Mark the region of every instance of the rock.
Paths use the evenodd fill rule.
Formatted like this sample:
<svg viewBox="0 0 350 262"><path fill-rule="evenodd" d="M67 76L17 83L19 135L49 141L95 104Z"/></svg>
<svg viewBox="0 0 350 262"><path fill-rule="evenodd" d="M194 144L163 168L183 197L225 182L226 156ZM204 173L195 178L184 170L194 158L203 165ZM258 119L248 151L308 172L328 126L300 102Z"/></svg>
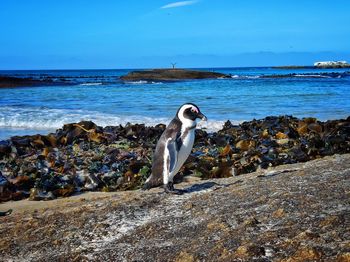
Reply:
<svg viewBox="0 0 350 262"><path fill-rule="evenodd" d="M259 256L263 256L265 255L265 251L264 247L259 246L255 245L241 245L243 246L239 246L235 252L236 257L243 259L245 259Z"/></svg>
<svg viewBox="0 0 350 262"><path fill-rule="evenodd" d="M247 227L255 227L259 224L261 223L254 217L251 217L249 218L245 221L244 220L244 225Z"/></svg>
<svg viewBox="0 0 350 262"><path fill-rule="evenodd" d="M290 140L287 138L283 139L277 139L276 141L279 145L283 145L288 144Z"/></svg>
<svg viewBox="0 0 350 262"><path fill-rule="evenodd" d="M84 189L89 190L93 190L97 188L100 184L101 183L100 181L94 174L90 173L88 174L87 175L86 184L84 185Z"/></svg>
<svg viewBox="0 0 350 262"><path fill-rule="evenodd" d="M19 87L37 86L64 85L70 84L69 83L58 81L53 81L50 79L41 79L27 78L23 78L8 76L0 76L0 88Z"/></svg>
<svg viewBox="0 0 350 262"><path fill-rule="evenodd" d="M7 178L5 176L4 177L0 171L0 195L5 191L6 187L9 183Z"/></svg>
<svg viewBox="0 0 350 262"><path fill-rule="evenodd" d="M314 65L317 68L350 68L350 64L345 61L323 61L321 62L315 62Z"/></svg>
<svg viewBox="0 0 350 262"><path fill-rule="evenodd" d="M53 191L53 195L56 197L67 197L73 194L74 192L74 187L73 185L69 185L64 188L60 188Z"/></svg>
<svg viewBox="0 0 350 262"><path fill-rule="evenodd" d="M161 188L156 188L149 191L137 191L106 193L89 193L67 199L58 199L53 203L42 202L16 203L13 215L1 217L1 231L7 233L0 237L0 252L4 261L21 260L25 257L34 257L39 261L45 261L49 258L65 261L135 261L166 261L331 261L346 261L349 257L349 207L348 203L350 159L350 154L341 154L322 158L304 163L272 167L269 171L270 175L262 177L267 172L259 171L238 177L200 181L189 184L183 183L177 186L187 192L181 196L164 194ZM1 203L1 212L13 207L15 203ZM129 174L133 180L133 174Z"/></svg>
<svg viewBox="0 0 350 262"><path fill-rule="evenodd" d="M150 70L138 71L133 71L124 76L121 76L120 79L126 81L172 81L188 79L196 79L219 78L231 78L230 76L225 74L214 72L203 71L199 71L180 69L154 69Z"/></svg>
<svg viewBox="0 0 350 262"><path fill-rule="evenodd" d="M340 254L337 256L336 261L339 262L346 262L350 261L350 252L342 254Z"/></svg>
<svg viewBox="0 0 350 262"><path fill-rule="evenodd" d="M225 157L231 154L232 152L231 146L228 144L227 144L220 154L221 157Z"/></svg>
<svg viewBox="0 0 350 262"><path fill-rule="evenodd" d="M52 200L56 198L52 192L44 192L36 188L32 188L30 192L29 200L35 201L46 200Z"/></svg>
<svg viewBox="0 0 350 262"><path fill-rule="evenodd" d="M289 136L281 132L279 132L275 135L277 139L287 139L288 137Z"/></svg>
<svg viewBox="0 0 350 262"><path fill-rule="evenodd" d="M311 131L315 132L319 134L322 133L322 126L320 124L316 123L312 123L308 125L308 129Z"/></svg>
<svg viewBox="0 0 350 262"><path fill-rule="evenodd" d="M298 126L297 131L301 136L307 133L308 131L308 127L306 123L302 122L300 123L299 124L299 128Z"/></svg>
<svg viewBox="0 0 350 262"><path fill-rule="evenodd" d="M301 261L299 262L308 261L317 261L321 259L322 257L322 253L316 249L312 247L300 247L302 248L298 249L292 257L285 259L281 260L284 262L288 262Z"/></svg>
<svg viewBox="0 0 350 262"><path fill-rule="evenodd" d="M26 175L22 175L20 176L15 177L17 178L9 179L9 183L10 182L14 185L19 189L24 190L30 190L34 184L34 179Z"/></svg>
<svg viewBox="0 0 350 262"><path fill-rule="evenodd" d="M237 142L235 146L239 149L243 151L247 151L253 147L255 146L255 141L249 140L241 140Z"/></svg>
<svg viewBox="0 0 350 262"><path fill-rule="evenodd" d="M284 209L281 208L277 209L277 210L273 212L272 216L275 218L280 218L284 216L285 216L285 212Z"/></svg>
<svg viewBox="0 0 350 262"><path fill-rule="evenodd" d="M140 188L150 174L153 152L156 144L165 127L162 123L154 127L148 127L142 124L128 124L124 126L111 126L103 128L90 121L84 121L65 125L54 133L46 135L20 136L13 137L9 140L0 142L0 171L9 182L6 188L6 194L2 196L3 201L14 198L18 199L27 195L30 189L36 188L44 192L52 192L58 196L66 196L82 190L97 191L103 190L114 191ZM196 130L196 139L192 153L176 177L176 182L181 182L185 176L192 175L198 178L205 179L236 176L279 165L302 162L338 153L350 153L350 117L345 119L322 122L314 118L299 119L291 116L270 116L263 119L247 121L239 125L234 125L228 120L219 132L209 133L202 130Z"/></svg>
<svg viewBox="0 0 350 262"><path fill-rule="evenodd" d="M193 255L186 252L181 251L177 258L176 258L175 262L194 262L196 261Z"/></svg>
<svg viewBox="0 0 350 262"><path fill-rule="evenodd" d="M8 141L0 141L0 157L11 153L12 149L11 148L11 143Z"/></svg>

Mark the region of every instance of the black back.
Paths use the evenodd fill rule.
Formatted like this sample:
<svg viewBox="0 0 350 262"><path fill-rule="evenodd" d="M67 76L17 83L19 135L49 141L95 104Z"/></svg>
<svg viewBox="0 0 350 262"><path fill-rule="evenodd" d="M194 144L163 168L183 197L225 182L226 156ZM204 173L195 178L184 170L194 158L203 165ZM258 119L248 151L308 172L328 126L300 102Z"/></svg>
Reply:
<svg viewBox="0 0 350 262"><path fill-rule="evenodd" d="M158 186L163 184L163 168L165 159L164 158L164 152L166 143L169 138L174 139L176 142L177 150L179 150L182 144L181 138L180 137L182 124L177 115L169 124L161 136L157 144L155 152L153 158L152 169L152 173L150 178L146 184L145 183L145 188L149 188Z"/></svg>

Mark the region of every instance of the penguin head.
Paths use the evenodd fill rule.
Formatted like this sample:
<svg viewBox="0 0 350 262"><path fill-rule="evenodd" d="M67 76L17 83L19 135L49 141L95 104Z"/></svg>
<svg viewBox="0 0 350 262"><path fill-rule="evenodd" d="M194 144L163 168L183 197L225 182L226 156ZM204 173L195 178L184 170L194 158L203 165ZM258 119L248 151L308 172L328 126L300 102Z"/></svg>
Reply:
<svg viewBox="0 0 350 262"><path fill-rule="evenodd" d="M193 122L197 120L198 119L205 121L207 120L207 117L203 114L201 112L199 108L195 104L191 103L185 103L187 104L183 104L179 109L177 113L177 116L182 122L189 121Z"/></svg>

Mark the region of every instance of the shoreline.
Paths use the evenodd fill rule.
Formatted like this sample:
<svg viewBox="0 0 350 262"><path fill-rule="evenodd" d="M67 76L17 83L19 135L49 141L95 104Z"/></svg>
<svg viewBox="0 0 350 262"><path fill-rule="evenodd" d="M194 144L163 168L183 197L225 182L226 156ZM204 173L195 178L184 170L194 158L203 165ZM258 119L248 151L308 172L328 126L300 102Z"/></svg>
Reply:
<svg viewBox="0 0 350 262"><path fill-rule="evenodd" d="M131 124L124 126L114 126L100 127L88 121L78 123L67 124L55 132L47 135L19 136L0 142L0 157L2 161L0 181L0 201L4 202L26 198L37 200L49 200L70 196L78 192L93 191L100 191L107 192L139 189L150 174L153 150L159 137L165 128L163 124L150 127L140 124ZM290 116L280 116L248 121L235 125L228 121L224 124L221 130L213 133L208 133L202 129L196 130L196 140L192 154L176 177L174 182L181 182L186 176L192 176L203 179L237 176L278 165L308 161L330 155L350 153L350 118L338 120L319 121L314 118L306 118L300 119Z"/></svg>

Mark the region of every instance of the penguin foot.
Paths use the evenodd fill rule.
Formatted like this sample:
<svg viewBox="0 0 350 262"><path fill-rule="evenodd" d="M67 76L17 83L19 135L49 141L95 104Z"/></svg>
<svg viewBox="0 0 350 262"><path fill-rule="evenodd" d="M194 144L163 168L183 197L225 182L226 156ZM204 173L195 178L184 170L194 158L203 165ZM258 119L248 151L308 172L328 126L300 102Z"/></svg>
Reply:
<svg viewBox="0 0 350 262"><path fill-rule="evenodd" d="M10 209L4 212L0 212L0 216L4 216L9 215L12 213L12 209Z"/></svg>
<svg viewBox="0 0 350 262"><path fill-rule="evenodd" d="M143 190L147 190L151 189L151 185L147 183L145 183L142 187L141 189Z"/></svg>
<svg viewBox="0 0 350 262"><path fill-rule="evenodd" d="M173 185L173 182L169 182L169 183L164 185L164 189L165 193L175 194L177 195L181 195L185 192L183 190L175 189Z"/></svg>

